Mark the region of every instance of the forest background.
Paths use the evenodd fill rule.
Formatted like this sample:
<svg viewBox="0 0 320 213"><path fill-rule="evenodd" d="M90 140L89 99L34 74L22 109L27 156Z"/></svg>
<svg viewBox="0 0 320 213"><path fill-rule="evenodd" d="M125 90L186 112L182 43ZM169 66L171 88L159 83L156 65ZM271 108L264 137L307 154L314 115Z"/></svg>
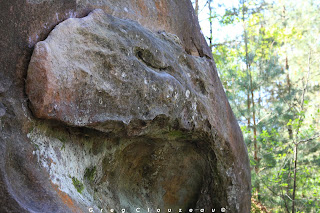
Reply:
<svg viewBox="0 0 320 213"><path fill-rule="evenodd" d="M252 212L303 212L307 213L320 212L320 92L320 0L280 0L276 1L268 0L233 0L229 1L217 0L192 0L197 15L204 35L212 51L219 75L232 108L242 130L249 154L252 178Z"/></svg>

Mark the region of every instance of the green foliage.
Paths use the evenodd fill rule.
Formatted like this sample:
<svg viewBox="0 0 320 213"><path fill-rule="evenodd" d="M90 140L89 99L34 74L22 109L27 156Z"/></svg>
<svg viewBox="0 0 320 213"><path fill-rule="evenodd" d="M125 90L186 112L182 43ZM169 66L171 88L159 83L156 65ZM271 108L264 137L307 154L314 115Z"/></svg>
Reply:
<svg viewBox="0 0 320 213"><path fill-rule="evenodd" d="M225 8L224 15L215 17L222 27L238 25L243 26L243 34L235 41L226 39L223 43L213 45L213 54L220 77L233 110L241 127L248 150L252 171L252 192L258 200L274 212L292 212L292 199L295 180L296 187L294 208L296 212L317 212L320 205L320 151L319 138L309 139L320 133L320 91L319 59L320 51L320 5L313 1L268 1L248 0L239 2L238 8ZM297 151L297 160L296 178L294 178L295 154L295 147Z"/></svg>
<svg viewBox="0 0 320 213"><path fill-rule="evenodd" d="M227 9L225 10L225 14L223 15L219 21L221 25L222 24L225 25L230 24L234 24L234 23L239 21L238 14L239 10L238 12L237 8L233 8L231 9Z"/></svg>

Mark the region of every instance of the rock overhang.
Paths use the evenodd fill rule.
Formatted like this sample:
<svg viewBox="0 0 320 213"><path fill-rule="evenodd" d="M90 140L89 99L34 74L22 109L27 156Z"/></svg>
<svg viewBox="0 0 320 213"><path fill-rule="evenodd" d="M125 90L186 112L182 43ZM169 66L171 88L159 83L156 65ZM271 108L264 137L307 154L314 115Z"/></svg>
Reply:
<svg viewBox="0 0 320 213"><path fill-rule="evenodd" d="M79 19L72 18L58 25L50 34L46 40L37 44L28 69L26 89L33 113L39 118L60 121L68 126L92 128L105 133L112 133L129 140L138 140L135 146L128 142L124 142L125 146L120 153L125 153L144 143L148 147L146 140L152 140L160 144L170 142L177 146L182 142L183 146L196 156L200 153L206 156L204 161L200 158L209 178L199 191L206 191L206 195L198 196L189 202L194 206L224 205L231 210L240 211L240 205L249 194L248 189L246 161L239 163L240 156L237 151L244 154L241 133L229 133L223 130L226 125L230 130L234 125L233 115L230 109L222 109L227 105L219 80L216 75L213 62L210 58L190 55L184 49L178 37L165 31L153 32L143 27L136 22L113 17L100 10L96 10L86 17ZM136 197L119 193L116 201L126 200L123 205L132 205L139 202ZM144 202L158 202L172 208L171 199L166 203L154 193L154 199ZM122 191L131 191L131 195L136 189L127 187L131 180L123 179L120 188L124 187ZM123 160L120 154L118 167L126 167L128 162L120 165ZM150 150L159 150L159 145ZM136 173L132 173L133 177L140 176ZM188 154L183 159L191 159ZM175 163L178 159L168 159ZM99 181L104 177L100 174ZM168 150L167 155L173 155ZM118 159L116 153L113 158ZM106 156L100 156L103 160ZM113 180L115 184L119 180Z"/></svg>
<svg viewBox="0 0 320 213"><path fill-rule="evenodd" d="M135 22L121 19L108 15L100 10L96 10L86 17L81 19L70 19L58 25L45 41L39 42L36 46L28 70L26 89L34 113L38 118L55 119L74 126L101 126L102 123L110 120L128 123L133 119L150 120L162 114L175 119L184 118L183 122L186 128L190 129L187 123L197 125L209 119L210 105L210 96L214 95L213 83L209 59L190 55L186 53L180 44L178 38L165 32L153 33Z"/></svg>

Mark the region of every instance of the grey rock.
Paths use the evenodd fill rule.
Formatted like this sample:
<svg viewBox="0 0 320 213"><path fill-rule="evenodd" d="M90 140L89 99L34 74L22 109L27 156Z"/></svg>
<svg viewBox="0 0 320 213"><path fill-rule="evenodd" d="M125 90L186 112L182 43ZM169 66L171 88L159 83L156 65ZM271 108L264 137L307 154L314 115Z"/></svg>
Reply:
<svg viewBox="0 0 320 213"><path fill-rule="evenodd" d="M0 74L0 95L5 93L6 92L7 92L10 87L12 83L11 80L5 77Z"/></svg>
<svg viewBox="0 0 320 213"><path fill-rule="evenodd" d="M240 129L228 103L220 81L209 49L202 34L190 0L30 0L26 1L12 0L0 2L0 45L4 51L0 51L0 101L5 107L5 115L0 118L0 180L0 212L88 212L88 207L93 207L97 213L101 207L106 211L115 207L118 213L122 207L133 213L136 206L141 207L141 212L145 212L147 207L153 208L150 212L161 206L163 212L168 208L204 208L206 212L212 208L226 207L228 212L250 212L250 173L248 157ZM67 67L75 61L75 68L83 67L84 72L69 70L68 74L76 74L78 85L66 81L64 76L57 77L63 66ZM36 57L41 48L46 48L55 33L60 34L61 40L56 39L48 55ZM68 23L91 23L80 32L68 34L82 27L60 28L58 24L65 25L64 19ZM111 16L96 18L86 15L98 7ZM146 43L132 36L129 32L136 33L146 39ZM73 50L65 59L55 54ZM61 101L56 94L51 97L50 91L62 91ZM90 78L91 70L108 70L102 74L96 73ZM99 34L100 27L110 38ZM54 69L53 76L47 75L50 67ZM106 68L91 67L81 61ZM52 59L56 64L52 64L46 56L57 57ZM29 89L34 88L26 94L26 76ZM116 88L104 87L106 81ZM29 63L35 44L42 40L37 46ZM71 41L73 35L78 35L79 40ZM170 94L174 96L181 93L174 102ZM91 46L82 44L87 38ZM100 53L110 47L115 50ZM103 89L101 93L95 90L99 87ZM104 56L107 63L101 64ZM85 114L92 116L87 121ZM58 79L59 85L55 84L54 79ZM74 92L68 85L78 90ZM37 64L43 67L31 67ZM49 94L44 99L42 94ZM110 40L116 43L106 43Z"/></svg>
<svg viewBox="0 0 320 213"><path fill-rule="evenodd" d="M6 113L6 109L4 105L0 102L0 118L3 117Z"/></svg>
<svg viewBox="0 0 320 213"><path fill-rule="evenodd" d="M87 203L94 199L89 191L96 189L100 199L95 205L120 206L127 208L150 205L176 209L225 207L232 212L243 212L241 204L243 198L248 199L250 194L248 179L249 175L247 155L240 133L240 144L235 143L231 144L227 141L232 136L224 126L232 126L235 121L233 116L226 113L229 109L220 83L217 78L212 59L188 54L177 36L164 31L152 32L134 21L117 18L99 10L95 10L86 17L79 19L69 19L56 26L47 39L36 44L28 69L26 89L34 115L39 118L57 121L73 127L94 129L104 133L113 133L117 136L110 136L111 140L120 137L122 141L120 145L114 145L112 150L108 155L100 153L90 164L77 164L81 155L73 153L72 168L66 169L63 165L54 169L48 166L50 171L62 181L58 182L61 187L72 191L64 176L65 171L71 172L81 180L85 181L84 177L89 168L98 168L99 173L93 177L97 187L87 186ZM29 137L40 147L46 146L38 131ZM76 200L81 200L75 193L69 194ZM49 149L39 149L44 153L53 153ZM71 159L65 154L58 154L63 159ZM56 154L50 155L46 158L57 159ZM81 158L92 159L89 154ZM51 141L49 146L55 146L51 139L46 139ZM79 176L76 171L82 171Z"/></svg>
<svg viewBox="0 0 320 213"><path fill-rule="evenodd" d="M200 129L209 121L212 125L214 112L211 107L215 94L211 60L205 57L198 57L187 54L181 45L175 41L179 39L163 32L156 34L144 28L136 22L121 19L108 15L101 10L96 10L86 17L81 19L70 19L60 24L52 31L47 39L37 44L29 66L26 89L34 113L38 118L53 119L58 120L73 126L83 126L95 128L102 131L111 131L103 128L104 123L110 121L119 121L126 124L133 120L152 121L157 115L165 115L173 119L178 119L184 128L189 129L195 128Z"/></svg>

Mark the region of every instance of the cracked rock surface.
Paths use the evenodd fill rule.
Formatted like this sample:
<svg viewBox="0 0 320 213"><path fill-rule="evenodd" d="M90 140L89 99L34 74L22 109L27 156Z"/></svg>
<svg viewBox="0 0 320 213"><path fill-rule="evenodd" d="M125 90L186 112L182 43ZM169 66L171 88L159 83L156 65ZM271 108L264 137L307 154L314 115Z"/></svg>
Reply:
<svg viewBox="0 0 320 213"><path fill-rule="evenodd" d="M112 131L112 126L108 125L111 121L127 124L134 120L150 121L159 115L164 115L173 120L177 119L181 126L187 129L206 128L214 122L214 117L218 116L212 106L212 100L220 98L218 93L214 91L214 72L210 69L213 65L209 58L189 55L180 44L180 40L174 35L165 33L165 31L154 33L133 21L120 19L107 14L100 10L95 10L86 17L79 19L69 19L58 25L50 34L47 39L36 44L34 52L29 65L26 84L26 91L31 103L32 110L37 117L61 121L69 125L83 127L91 127L105 132Z"/></svg>
<svg viewBox="0 0 320 213"><path fill-rule="evenodd" d="M18 35L25 38L24 43L35 44L33 48L10 53L21 57L18 61L8 55L1 57L17 64L15 68L6 62L2 63L9 74L0 73L0 125L0 153L4 156L0 161L0 212L86 212L92 207L95 212L113 209L118 213L123 209L133 213L137 207L142 212L154 212L158 209L188 212L190 208L207 210L225 208L227 212L250 212L250 174L248 157L240 129L228 103L212 59L200 31L189 1L166 0L156 1L115 1L111 0L55 2L30 0L20 7L38 16L31 16L39 24L26 27L26 21L17 26ZM33 32L42 30L37 26L45 26L41 41ZM3 33L5 39L14 43L7 36ZM15 69L19 75L13 74ZM22 19L18 17L13 21Z"/></svg>

